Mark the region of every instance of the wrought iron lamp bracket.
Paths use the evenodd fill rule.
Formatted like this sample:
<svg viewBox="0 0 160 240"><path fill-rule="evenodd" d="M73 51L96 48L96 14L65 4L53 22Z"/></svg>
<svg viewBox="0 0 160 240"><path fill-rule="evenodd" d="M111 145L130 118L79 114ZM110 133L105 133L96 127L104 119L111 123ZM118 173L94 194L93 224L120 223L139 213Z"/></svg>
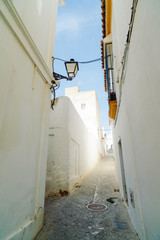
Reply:
<svg viewBox="0 0 160 240"><path fill-rule="evenodd" d="M67 77L57 73L53 72L53 76L55 79L56 80L66 79L68 81L72 81L72 78Z"/></svg>

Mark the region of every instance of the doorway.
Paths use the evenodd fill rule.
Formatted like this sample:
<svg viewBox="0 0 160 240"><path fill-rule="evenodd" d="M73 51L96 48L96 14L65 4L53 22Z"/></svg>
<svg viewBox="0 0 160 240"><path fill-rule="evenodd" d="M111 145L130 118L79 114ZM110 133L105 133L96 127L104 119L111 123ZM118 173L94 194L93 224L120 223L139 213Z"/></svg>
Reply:
<svg viewBox="0 0 160 240"><path fill-rule="evenodd" d="M121 138L118 142L119 155L120 163L121 174L122 184L123 194L124 200L128 206L128 200L127 187L126 183L125 170L124 166L123 155L122 147Z"/></svg>

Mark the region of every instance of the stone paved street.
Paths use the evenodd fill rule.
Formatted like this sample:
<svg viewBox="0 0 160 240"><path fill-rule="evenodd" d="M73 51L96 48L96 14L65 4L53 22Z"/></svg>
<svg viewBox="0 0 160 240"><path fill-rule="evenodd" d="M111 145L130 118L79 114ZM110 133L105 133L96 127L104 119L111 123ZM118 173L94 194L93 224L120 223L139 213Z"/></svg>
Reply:
<svg viewBox="0 0 160 240"><path fill-rule="evenodd" d="M116 189L120 189L116 181L114 173L114 160L111 154L100 162L96 166L82 181L75 186L73 191L69 196L59 197L51 197L46 199L44 219L44 225L42 230L37 237L36 240L93 240L91 239L100 240L134 240L139 239L136 234L132 225L120 193L113 190ZM86 204L91 203L91 202L104 204L108 206L108 209L102 212L94 212L86 209ZM108 202L107 199L111 199Z"/></svg>

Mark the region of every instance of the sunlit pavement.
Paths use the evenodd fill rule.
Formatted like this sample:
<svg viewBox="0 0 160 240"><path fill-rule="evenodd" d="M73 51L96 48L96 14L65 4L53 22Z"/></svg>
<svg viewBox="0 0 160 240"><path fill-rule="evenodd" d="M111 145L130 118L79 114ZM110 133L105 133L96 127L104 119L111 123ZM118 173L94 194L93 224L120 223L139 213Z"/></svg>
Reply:
<svg viewBox="0 0 160 240"><path fill-rule="evenodd" d="M119 187L115 177L114 160L111 154L110 155L98 163L94 169L77 185L69 196L47 198L45 204L44 225L42 230L37 237L36 240L88 240L92 239L101 240L134 240L139 239L132 225L121 195L118 191ZM99 203L107 205L108 209L104 211L96 211L98 212L91 211L86 208L87 203Z"/></svg>

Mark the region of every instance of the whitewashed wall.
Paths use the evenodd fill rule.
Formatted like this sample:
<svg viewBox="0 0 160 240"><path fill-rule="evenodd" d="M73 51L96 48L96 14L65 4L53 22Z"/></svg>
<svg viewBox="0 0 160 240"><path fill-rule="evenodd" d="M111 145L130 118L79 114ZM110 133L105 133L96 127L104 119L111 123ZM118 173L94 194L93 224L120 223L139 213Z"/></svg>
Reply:
<svg viewBox="0 0 160 240"><path fill-rule="evenodd" d="M0 80L1 84L0 93L0 239L25 240L33 239L42 226L43 222L44 201L46 170L48 139L48 123L50 107L50 82L52 78L51 72L47 66L48 63L46 57L48 53L50 37L49 30L44 28L46 41L40 35L43 31L42 19L45 27L47 20L43 14L38 26L37 12L32 6L38 1L12 1L6 0L0 2L0 27L1 31L0 44ZM49 17L51 12L50 6L43 1L43 9L48 10ZM32 19L34 10L36 16ZM38 39L34 39L37 35Z"/></svg>
<svg viewBox="0 0 160 240"><path fill-rule="evenodd" d="M59 4L59 0L26 0L28 1L22 0L14 0L12 1L18 13L29 33L36 45L40 52L48 67L52 70L52 61L51 57L54 55L55 35L56 34L57 10ZM61 0L61 6L64 2L64 0Z"/></svg>
<svg viewBox="0 0 160 240"><path fill-rule="evenodd" d="M113 148L113 140L112 133L108 133L110 134L107 134L106 139L107 150L112 150Z"/></svg>
<svg viewBox="0 0 160 240"><path fill-rule="evenodd" d="M50 119L49 136L49 145L48 156L47 171L46 194L47 197L50 194L56 194L60 191L66 191L70 192L73 186L78 180L82 176L88 172L89 170L93 168L99 159L98 144L96 137L91 133L87 129L72 103L68 97L62 97L57 99L57 101L54 107L54 111L51 111Z"/></svg>
<svg viewBox="0 0 160 240"><path fill-rule="evenodd" d="M99 143L98 142L99 148L99 152L102 158L105 154L104 148L105 148L103 141L102 142L103 136L103 131L101 126L100 115L100 111L97 97L96 92L95 90L85 91L79 91L79 88L77 87L74 87L70 88L66 88L65 91L65 96L69 97L82 119L89 132L93 133L97 139Z"/></svg>
<svg viewBox="0 0 160 240"><path fill-rule="evenodd" d="M77 111L81 117L86 126L90 131L94 133L97 138L99 137L99 132L101 129L100 118L100 114L98 102L95 90L87 91L79 91L79 88L77 87L73 87L71 88L66 88L65 91L65 96L69 97L71 100Z"/></svg>
<svg viewBox="0 0 160 240"><path fill-rule="evenodd" d="M160 204L159 206L160 192L159 187L160 177L159 173L160 163L159 159L160 153L160 145L159 140L160 130L159 126L160 120L160 113L159 109L160 101L159 91L160 87L160 83L159 79L160 73L159 62L160 50L159 46L160 38L160 14L159 16L160 2L157 0L152 1L146 0L138 1L138 3L131 39L125 77L122 87L122 95L120 107L116 125L113 124L114 145L117 162L117 173L119 181L121 182L121 178L118 147L118 142L121 138L127 187L128 191L129 205L128 210L135 228L141 239L154 240L160 239L160 230L159 226L160 220ZM113 20L112 29L113 36L116 31L116 25L123 26L127 25L128 18L125 14L126 5L121 1L113 1L116 14L116 19ZM118 55L117 50L117 43L122 47L125 43L123 38L127 33L119 31L119 36L116 41L115 35L113 43L114 55ZM135 209L130 202L129 190L133 189L135 200ZM125 15L127 19L123 21ZM129 6L127 12L130 12Z"/></svg>

